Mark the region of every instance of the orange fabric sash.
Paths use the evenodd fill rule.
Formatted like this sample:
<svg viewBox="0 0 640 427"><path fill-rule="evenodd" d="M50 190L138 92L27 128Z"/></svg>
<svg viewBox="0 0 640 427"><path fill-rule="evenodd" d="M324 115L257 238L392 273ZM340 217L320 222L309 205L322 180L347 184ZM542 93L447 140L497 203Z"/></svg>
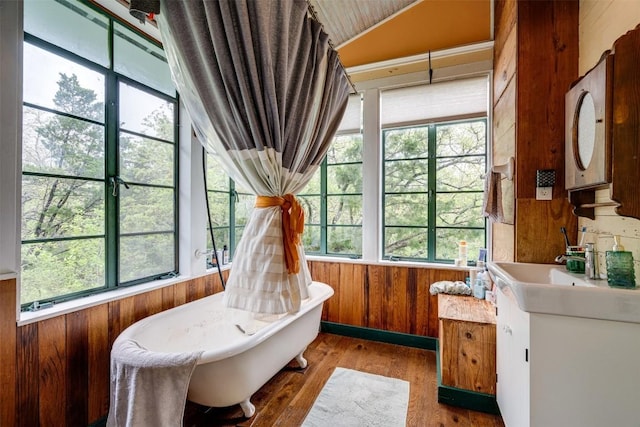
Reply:
<svg viewBox="0 0 640 427"><path fill-rule="evenodd" d="M286 266L290 274L297 274L300 270L300 260L298 255L297 246L301 240L301 236L304 230L304 211L299 203L293 194L287 194L281 197L277 196L257 196L256 200L255 207L262 208L276 206L280 206L282 213L282 219L283 241Z"/></svg>

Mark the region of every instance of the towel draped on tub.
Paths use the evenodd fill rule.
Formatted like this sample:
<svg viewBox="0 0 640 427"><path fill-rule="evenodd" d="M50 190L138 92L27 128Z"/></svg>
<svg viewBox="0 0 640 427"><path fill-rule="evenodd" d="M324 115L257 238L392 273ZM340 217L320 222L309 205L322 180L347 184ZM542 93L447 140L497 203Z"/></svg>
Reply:
<svg viewBox="0 0 640 427"><path fill-rule="evenodd" d="M106 427L135 427L139 426L174 427L182 426L186 398L190 379L202 352L180 353L165 353L149 351L132 340L115 341L111 354L111 371L110 406Z"/></svg>

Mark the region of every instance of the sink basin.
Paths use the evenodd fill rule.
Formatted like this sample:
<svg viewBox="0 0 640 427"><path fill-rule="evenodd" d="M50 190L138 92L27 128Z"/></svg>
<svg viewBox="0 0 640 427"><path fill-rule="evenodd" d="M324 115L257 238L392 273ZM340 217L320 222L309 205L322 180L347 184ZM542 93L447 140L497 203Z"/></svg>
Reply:
<svg viewBox="0 0 640 427"><path fill-rule="evenodd" d="M569 273L564 266L549 264L498 262L488 262L488 268L496 285L506 294L511 296L524 312L539 313L617 321L640 323L640 289L609 288L606 280L589 280L582 274Z"/></svg>

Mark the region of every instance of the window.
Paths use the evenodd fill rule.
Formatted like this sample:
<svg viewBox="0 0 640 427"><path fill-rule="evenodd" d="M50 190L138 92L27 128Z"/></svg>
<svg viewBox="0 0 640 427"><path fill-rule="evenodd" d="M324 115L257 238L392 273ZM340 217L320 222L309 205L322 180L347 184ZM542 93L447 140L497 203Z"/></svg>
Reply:
<svg viewBox="0 0 640 427"><path fill-rule="evenodd" d="M362 160L363 140L361 130L361 95L350 95L346 112L324 161L312 179L299 195L299 200L305 210L305 229L303 239L305 252L311 254L335 255L357 257L362 256Z"/></svg>
<svg viewBox="0 0 640 427"><path fill-rule="evenodd" d="M381 121L382 125L384 198L383 203L383 257L392 259L421 260L436 262L451 262L457 257L457 241L464 240L468 242L470 258L486 245L485 219L482 214L484 176L486 168L487 122L486 118L487 90L486 77L460 81L391 90L382 93ZM466 117L461 120L451 120L459 116Z"/></svg>
<svg viewBox="0 0 640 427"><path fill-rule="evenodd" d="M208 154L206 158L207 176L207 190L211 220L217 251L222 250L226 244L229 251L229 259L233 260L233 255L247 223L255 202L255 196L229 178L214 155ZM213 250L209 226L207 223L207 250ZM212 268L215 257L207 257L207 266Z"/></svg>
<svg viewBox="0 0 640 427"><path fill-rule="evenodd" d="M79 1L65 0L50 2L25 0L24 25L25 31L23 88L21 302L24 309L33 302L60 301L121 286L145 282L177 271L177 186L176 159L178 112L175 89L167 84L168 65L159 46L116 22L111 18Z"/></svg>

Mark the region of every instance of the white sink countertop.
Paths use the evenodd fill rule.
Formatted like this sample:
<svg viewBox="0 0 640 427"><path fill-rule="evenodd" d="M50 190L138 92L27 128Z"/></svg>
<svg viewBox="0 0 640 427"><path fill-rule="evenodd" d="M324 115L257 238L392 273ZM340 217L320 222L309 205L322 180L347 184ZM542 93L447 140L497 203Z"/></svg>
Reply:
<svg viewBox="0 0 640 427"><path fill-rule="evenodd" d="M584 274L568 273L564 265L503 262L488 262L488 268L496 285L504 291L508 289L522 311L540 313L636 323L640 323L640 288L630 289L610 287L605 279L587 279Z"/></svg>

